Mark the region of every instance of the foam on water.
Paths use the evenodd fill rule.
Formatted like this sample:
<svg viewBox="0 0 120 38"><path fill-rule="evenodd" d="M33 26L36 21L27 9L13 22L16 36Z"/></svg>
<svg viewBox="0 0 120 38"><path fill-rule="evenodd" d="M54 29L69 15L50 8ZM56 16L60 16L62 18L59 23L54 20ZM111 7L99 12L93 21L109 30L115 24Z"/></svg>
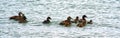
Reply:
<svg viewBox="0 0 120 38"><path fill-rule="evenodd" d="M119 16L120 12L120 0L0 0L0 38L119 38L120 34L120 28L119 23L120 25L120 14ZM76 28L76 24L72 24L72 26L70 27L65 27L58 25L62 20L66 19L67 16L70 16L74 18L77 16L81 17L83 14L84 16L84 14L88 16L87 20L88 20L92 19L94 23L94 24L91 25L87 24L87 26L81 28L77 27ZM13 20L9 20L9 17L15 15L16 15L21 11L22 11L28 19L26 19L30 22L26 23L22 23L24 24L18 23L18 22ZM52 17L51 24L42 24L42 21L48 16Z"/></svg>

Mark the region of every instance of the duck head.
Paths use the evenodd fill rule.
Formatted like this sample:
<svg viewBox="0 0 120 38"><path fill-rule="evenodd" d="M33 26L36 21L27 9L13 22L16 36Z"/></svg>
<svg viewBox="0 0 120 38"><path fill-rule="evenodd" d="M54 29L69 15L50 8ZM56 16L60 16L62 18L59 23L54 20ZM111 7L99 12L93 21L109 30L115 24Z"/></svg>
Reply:
<svg viewBox="0 0 120 38"><path fill-rule="evenodd" d="M19 12L18 15L21 16L22 12Z"/></svg>
<svg viewBox="0 0 120 38"><path fill-rule="evenodd" d="M69 20L73 19L69 16L67 18L67 20L71 21Z"/></svg>
<svg viewBox="0 0 120 38"><path fill-rule="evenodd" d="M51 18L52 17L47 17L47 20L50 20Z"/></svg>
<svg viewBox="0 0 120 38"><path fill-rule="evenodd" d="M87 17L88 16L84 15L83 14L82 18L84 21L86 17L87 19Z"/></svg>
<svg viewBox="0 0 120 38"><path fill-rule="evenodd" d="M26 20L27 19L25 15L23 13L22 15L23 19Z"/></svg>
<svg viewBox="0 0 120 38"><path fill-rule="evenodd" d="M76 19L80 19L79 18L77 15Z"/></svg>
<svg viewBox="0 0 120 38"><path fill-rule="evenodd" d="M92 20L89 21L92 22Z"/></svg>

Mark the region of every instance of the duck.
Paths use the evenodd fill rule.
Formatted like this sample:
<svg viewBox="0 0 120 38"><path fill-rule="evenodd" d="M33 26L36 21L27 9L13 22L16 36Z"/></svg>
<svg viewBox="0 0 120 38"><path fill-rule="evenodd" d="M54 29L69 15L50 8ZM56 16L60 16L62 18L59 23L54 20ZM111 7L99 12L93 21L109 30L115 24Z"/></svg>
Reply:
<svg viewBox="0 0 120 38"><path fill-rule="evenodd" d="M73 19L69 16L68 15L67 20L65 20L59 23L59 25L65 25L63 26L67 27L71 26L71 19Z"/></svg>
<svg viewBox="0 0 120 38"><path fill-rule="evenodd" d="M51 20L50 22L51 17L46 17L48 18L41 23L46 24L47 24L51 22Z"/></svg>
<svg viewBox="0 0 120 38"><path fill-rule="evenodd" d="M20 23L26 23L27 22L26 18L27 19L25 15L21 12L20 13L19 11L18 16L13 16L8 19L12 20L10 19L18 21Z"/></svg>
<svg viewBox="0 0 120 38"><path fill-rule="evenodd" d="M87 21L87 24L93 24L93 21L91 19L88 23Z"/></svg>
<svg viewBox="0 0 120 38"><path fill-rule="evenodd" d="M77 15L76 18L71 22L74 23L78 23L79 19L79 17Z"/></svg>
<svg viewBox="0 0 120 38"><path fill-rule="evenodd" d="M77 25L78 27L82 27L86 25L86 19L84 19L88 17L85 15L84 16L83 14L82 19L79 20L82 21L78 24Z"/></svg>
<svg viewBox="0 0 120 38"><path fill-rule="evenodd" d="M26 23L27 22L26 18L27 19L25 15L23 13L21 18L20 16L18 21L20 22L18 23Z"/></svg>
<svg viewBox="0 0 120 38"><path fill-rule="evenodd" d="M10 19L15 20L19 20L19 17L23 17L21 16L22 12L20 12L19 11L18 16L13 16L8 19L12 20Z"/></svg>

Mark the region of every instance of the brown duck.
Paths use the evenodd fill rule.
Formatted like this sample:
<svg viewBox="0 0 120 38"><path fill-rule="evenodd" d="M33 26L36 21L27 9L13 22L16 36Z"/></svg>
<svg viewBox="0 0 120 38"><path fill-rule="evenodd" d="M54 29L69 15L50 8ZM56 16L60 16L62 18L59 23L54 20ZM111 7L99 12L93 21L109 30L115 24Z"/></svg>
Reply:
<svg viewBox="0 0 120 38"><path fill-rule="evenodd" d="M82 21L78 24L77 25L78 27L82 27L86 25L86 19L84 19L88 16L84 15L83 14L82 19L79 20Z"/></svg>
<svg viewBox="0 0 120 38"><path fill-rule="evenodd" d="M19 11L18 16L13 16L8 19L12 19L18 21L19 23L23 23L27 22L26 18L27 19L25 15L21 12L20 13Z"/></svg>
<svg viewBox="0 0 120 38"><path fill-rule="evenodd" d="M74 23L78 23L79 21L79 17L77 15L76 18L71 22Z"/></svg>
<svg viewBox="0 0 120 38"><path fill-rule="evenodd" d="M19 11L18 16L13 16L8 19L19 20L20 17L23 17L21 16L22 12L20 12Z"/></svg>
<svg viewBox="0 0 120 38"><path fill-rule="evenodd" d="M67 27L71 25L71 20L72 18L70 16L66 18L68 19L61 22L60 21L60 25L65 25L63 26Z"/></svg>

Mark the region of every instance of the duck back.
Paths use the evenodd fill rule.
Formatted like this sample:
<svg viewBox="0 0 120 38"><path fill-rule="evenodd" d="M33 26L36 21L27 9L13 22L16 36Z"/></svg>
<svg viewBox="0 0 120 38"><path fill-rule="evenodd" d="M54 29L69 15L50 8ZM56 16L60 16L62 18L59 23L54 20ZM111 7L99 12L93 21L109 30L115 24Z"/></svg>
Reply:
<svg viewBox="0 0 120 38"><path fill-rule="evenodd" d="M50 23L50 20L46 20L41 23L45 23L44 24Z"/></svg>

